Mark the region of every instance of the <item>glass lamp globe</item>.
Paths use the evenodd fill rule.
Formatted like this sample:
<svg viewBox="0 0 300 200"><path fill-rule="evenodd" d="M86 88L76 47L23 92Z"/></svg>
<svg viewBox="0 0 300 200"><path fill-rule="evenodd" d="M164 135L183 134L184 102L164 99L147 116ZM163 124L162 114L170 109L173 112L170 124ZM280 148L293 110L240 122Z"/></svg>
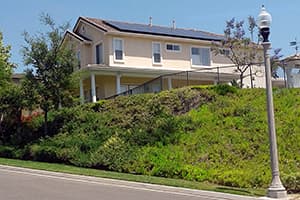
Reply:
<svg viewBox="0 0 300 200"><path fill-rule="evenodd" d="M262 6L260 14L258 16L257 22L259 29L267 28L271 28L270 27L272 21L272 17L271 16L266 10L264 6Z"/></svg>

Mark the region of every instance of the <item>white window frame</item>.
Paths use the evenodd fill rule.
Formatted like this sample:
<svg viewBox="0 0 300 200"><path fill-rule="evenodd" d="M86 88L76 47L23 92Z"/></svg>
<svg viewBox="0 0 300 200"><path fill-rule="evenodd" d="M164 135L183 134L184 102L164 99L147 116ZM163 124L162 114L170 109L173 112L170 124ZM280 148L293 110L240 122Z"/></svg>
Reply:
<svg viewBox="0 0 300 200"><path fill-rule="evenodd" d="M152 64L155 65L162 65L162 52L161 43L159 42L152 42ZM154 47L153 49L154 45L155 44L159 44L160 48L160 53L159 51L160 55L160 62L155 62L154 55L155 51L154 53Z"/></svg>
<svg viewBox="0 0 300 200"><path fill-rule="evenodd" d="M165 43L165 49L167 52L180 53L181 51L181 45L176 43ZM169 50L167 49L167 45L178 46L179 46L179 50Z"/></svg>
<svg viewBox="0 0 300 200"><path fill-rule="evenodd" d="M102 44L102 63L98 63L100 64L104 64L105 63L104 58L104 46L103 41L99 41L101 42L96 43L94 47L95 57L95 64L97 64L97 52L96 47L101 44Z"/></svg>
<svg viewBox="0 0 300 200"><path fill-rule="evenodd" d="M197 67L195 68L200 67L209 67L213 64L212 63L211 48L210 47L202 46L191 46L190 49L190 58L191 66L193 67ZM192 55L192 48L208 49L209 53L209 61L208 65L197 65L193 64Z"/></svg>
<svg viewBox="0 0 300 200"><path fill-rule="evenodd" d="M113 54L114 62L119 62L123 63L124 61L125 54L124 51L124 39L120 38L113 38L112 41L113 45L112 43L113 49ZM122 59L116 59L115 50L116 50L115 41L116 40L120 40L122 43L122 50L121 48L122 52Z"/></svg>

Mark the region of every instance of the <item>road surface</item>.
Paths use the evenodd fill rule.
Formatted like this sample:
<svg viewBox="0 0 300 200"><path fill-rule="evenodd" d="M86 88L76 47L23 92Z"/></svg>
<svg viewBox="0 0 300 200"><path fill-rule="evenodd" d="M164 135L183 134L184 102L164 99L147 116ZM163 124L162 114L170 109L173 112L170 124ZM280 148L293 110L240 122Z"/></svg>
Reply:
<svg viewBox="0 0 300 200"><path fill-rule="evenodd" d="M239 199L252 200L257 198L245 197L241 196L204 191L195 190L156 185L115 180L82 176L28 169L0 165L0 199L3 200L215 200L219 199L234 200Z"/></svg>

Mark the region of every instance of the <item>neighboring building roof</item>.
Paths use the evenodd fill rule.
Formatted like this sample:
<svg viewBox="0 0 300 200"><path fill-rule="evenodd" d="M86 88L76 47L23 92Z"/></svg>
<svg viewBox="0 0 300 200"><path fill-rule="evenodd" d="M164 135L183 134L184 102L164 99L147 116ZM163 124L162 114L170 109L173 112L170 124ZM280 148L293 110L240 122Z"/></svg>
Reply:
<svg viewBox="0 0 300 200"><path fill-rule="evenodd" d="M25 76L25 73L15 73L13 74L12 74L11 78L13 82L18 84L19 82L20 84L21 78L22 80Z"/></svg>
<svg viewBox="0 0 300 200"><path fill-rule="evenodd" d="M284 67L289 67L300 68L300 54L293 54L295 55L291 55L281 60L281 62L283 62L286 66Z"/></svg>
<svg viewBox="0 0 300 200"><path fill-rule="evenodd" d="M300 60L300 54L295 54L291 55L281 60L289 61L292 60Z"/></svg>
<svg viewBox="0 0 300 200"><path fill-rule="evenodd" d="M224 35L216 34L208 32L198 30L190 29L175 28L171 27L159 26L154 25L142 24L124 22L108 20L104 20L95 18L84 17L80 17L77 21L82 20L106 32L115 31L125 32L132 33L136 33L152 35L156 35L174 37L194 39L201 40L216 41L220 41L224 39L225 39ZM75 30L77 26L76 25L73 31L75 32Z"/></svg>

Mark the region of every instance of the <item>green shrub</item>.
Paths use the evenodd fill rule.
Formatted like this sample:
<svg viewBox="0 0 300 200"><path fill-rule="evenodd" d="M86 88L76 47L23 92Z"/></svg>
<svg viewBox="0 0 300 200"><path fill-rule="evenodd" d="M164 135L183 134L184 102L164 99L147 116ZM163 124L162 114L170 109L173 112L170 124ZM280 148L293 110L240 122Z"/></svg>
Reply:
<svg viewBox="0 0 300 200"><path fill-rule="evenodd" d="M230 93L233 94L237 93L237 88L233 86L231 86L227 84L219 84L217 85L212 87L213 90L216 91L217 94L222 95L226 95Z"/></svg>
<svg viewBox="0 0 300 200"><path fill-rule="evenodd" d="M8 146L6 146L0 145L0 157L11 158L15 157L14 156L14 154L15 148Z"/></svg>
<svg viewBox="0 0 300 200"><path fill-rule="evenodd" d="M190 165L185 165L181 170L181 178L182 178L186 180L195 181L204 182L202 181L207 181L209 177L209 173L208 170L203 169L198 166Z"/></svg>
<svg viewBox="0 0 300 200"><path fill-rule="evenodd" d="M243 170L238 169L234 169L232 170L222 171L217 178L217 183L222 185L234 187L238 187L247 188L251 187L249 180L253 174Z"/></svg>
<svg viewBox="0 0 300 200"><path fill-rule="evenodd" d="M29 150L29 155L31 159L36 161L53 162L60 162L60 161L57 157L56 152L56 148L52 146L43 146L36 144L32 145L31 145L28 150Z"/></svg>
<svg viewBox="0 0 300 200"><path fill-rule="evenodd" d="M225 85L219 85L207 88L200 87L184 88L154 94L136 95L82 105L49 113L49 127L50 131L48 136L43 135L43 118L39 117L26 124L26 130L20 134L14 134L13 140L23 145L8 144L9 147L0 146L0 156L15 157L51 162L59 162L79 166L99 168L117 171L198 181L206 181L219 184L238 187L268 187L271 177L267 127L265 89L238 89ZM279 155L283 182L289 192L299 192L300 134L300 90L274 90L274 103Z"/></svg>
<svg viewBox="0 0 300 200"><path fill-rule="evenodd" d="M282 179L284 185L286 189L289 193L300 193L300 172L295 172L297 173L292 173L287 175L283 174Z"/></svg>
<svg viewBox="0 0 300 200"><path fill-rule="evenodd" d="M179 161L182 160L183 156L182 152L176 150L171 147L172 146L164 147L161 143L156 145L158 145L159 146L151 147L145 147L140 150L137 155L136 159L133 164L135 171L139 174L144 174L154 176L166 177L171 178L181 178L181 175L182 163Z"/></svg>
<svg viewBox="0 0 300 200"><path fill-rule="evenodd" d="M101 146L94 152L92 153L91 158L91 166L94 167L103 169L107 169L120 172L128 171L127 166L130 161L131 163L131 158L134 152L134 148L126 143L120 138L117 136L112 136Z"/></svg>

